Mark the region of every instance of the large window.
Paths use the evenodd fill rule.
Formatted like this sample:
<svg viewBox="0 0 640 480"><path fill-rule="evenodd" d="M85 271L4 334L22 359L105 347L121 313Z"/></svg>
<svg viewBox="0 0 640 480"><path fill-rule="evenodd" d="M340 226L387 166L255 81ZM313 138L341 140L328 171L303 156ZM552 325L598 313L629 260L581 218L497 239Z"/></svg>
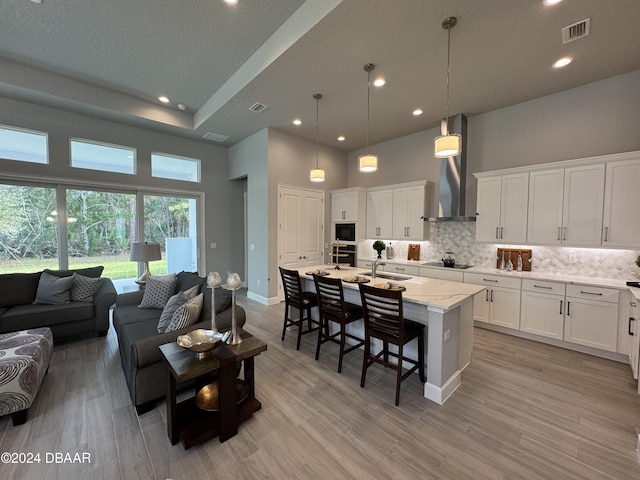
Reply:
<svg viewBox="0 0 640 480"><path fill-rule="evenodd" d="M136 194L73 189L67 189L66 194L67 222L67 249L69 268L76 268L99 265L106 267L102 275L111 278L137 277L137 265L129 260L130 245L136 238Z"/></svg>
<svg viewBox="0 0 640 480"><path fill-rule="evenodd" d="M136 149L134 148L107 144L77 139L70 139L71 153L71 167L129 174L135 174L136 156Z"/></svg>
<svg viewBox="0 0 640 480"><path fill-rule="evenodd" d="M57 238L58 218L56 207L56 188L50 188L0 184L0 196L2 203L0 210L0 273L14 273L39 271L45 268L58 268L58 242Z"/></svg>
<svg viewBox="0 0 640 480"><path fill-rule="evenodd" d="M162 178L195 182L200 182L200 160L186 157L182 157L153 152L151 156L151 160L152 176Z"/></svg>
<svg viewBox="0 0 640 480"><path fill-rule="evenodd" d="M0 158L5 159L44 164L48 164L48 149L47 134L45 133L5 126L0 126Z"/></svg>

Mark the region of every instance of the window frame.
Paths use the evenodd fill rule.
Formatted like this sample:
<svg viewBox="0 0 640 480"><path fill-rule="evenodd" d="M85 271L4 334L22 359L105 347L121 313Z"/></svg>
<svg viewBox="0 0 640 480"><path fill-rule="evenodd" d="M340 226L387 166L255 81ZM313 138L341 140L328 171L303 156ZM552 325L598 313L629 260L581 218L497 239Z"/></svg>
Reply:
<svg viewBox="0 0 640 480"><path fill-rule="evenodd" d="M69 165L71 168L120 174L127 175L137 175L137 148L129 146L87 139L76 137L69 137ZM132 168L130 172L129 171L125 172L121 171L108 170L96 168L92 168L85 166L77 166L73 164L73 143L75 142L82 144L91 145L116 149L125 150L130 150L132 153Z"/></svg>
<svg viewBox="0 0 640 480"><path fill-rule="evenodd" d="M154 178L160 178L169 180L190 182L191 183L202 183L201 166L202 162L201 159L165 153L164 152L152 151L150 156L151 162L151 176ZM160 156L175 159L183 162L187 162L196 164L196 180L190 180L165 176L161 176L154 173L154 156Z"/></svg>
<svg viewBox="0 0 640 480"><path fill-rule="evenodd" d="M10 125L0 124L0 129L12 131L25 134L30 134L39 136L44 137L45 145L44 158L44 162L28 160L25 159L11 158L0 156L0 160L15 161L25 163L41 165L50 165L49 148L49 133L37 130L14 126Z"/></svg>

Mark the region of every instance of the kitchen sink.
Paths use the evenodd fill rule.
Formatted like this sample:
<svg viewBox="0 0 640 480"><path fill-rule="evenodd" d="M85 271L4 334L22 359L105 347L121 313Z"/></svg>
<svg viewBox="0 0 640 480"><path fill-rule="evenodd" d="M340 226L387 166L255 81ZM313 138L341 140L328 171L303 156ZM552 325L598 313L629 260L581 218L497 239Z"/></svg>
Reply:
<svg viewBox="0 0 640 480"><path fill-rule="evenodd" d="M381 278L389 280L401 281L405 281L413 278L410 276L390 273L388 272L376 272L376 278ZM357 275L372 276L372 271L366 271L365 272L361 272Z"/></svg>

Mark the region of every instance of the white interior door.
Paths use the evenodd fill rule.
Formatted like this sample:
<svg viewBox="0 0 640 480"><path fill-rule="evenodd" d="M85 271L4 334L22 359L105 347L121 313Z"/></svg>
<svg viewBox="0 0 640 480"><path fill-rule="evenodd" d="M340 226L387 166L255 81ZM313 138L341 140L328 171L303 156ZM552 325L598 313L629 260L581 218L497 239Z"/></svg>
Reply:
<svg viewBox="0 0 640 480"><path fill-rule="evenodd" d="M325 263L323 256L324 252L323 243L324 191L309 190L292 187L279 186L278 201L279 222L278 237L278 265L288 269L295 269L307 266L317 266ZM282 296L281 280L278 274L279 296Z"/></svg>

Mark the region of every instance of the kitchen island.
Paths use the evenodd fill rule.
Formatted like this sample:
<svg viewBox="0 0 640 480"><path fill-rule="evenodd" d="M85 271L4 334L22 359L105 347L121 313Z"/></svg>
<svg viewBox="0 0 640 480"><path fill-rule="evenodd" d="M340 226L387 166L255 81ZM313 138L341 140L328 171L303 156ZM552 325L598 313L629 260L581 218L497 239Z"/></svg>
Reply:
<svg viewBox="0 0 640 480"><path fill-rule="evenodd" d="M470 363L473 340L473 296L485 290L485 286L415 276L399 281L378 277L368 284L381 285L389 281L403 286L407 289L403 293L403 307L405 317L426 325L425 334L425 359L427 380L424 386L424 397L442 405L461 384L461 372ZM311 273L317 270L325 271L333 278L344 278L363 275L366 269L340 266L340 270L334 270L334 265L298 268L305 290L316 291ZM361 304L358 284L343 281L345 301ZM348 326L349 333L363 336L363 323L359 321ZM417 354L417 346L409 344L404 352L415 358Z"/></svg>

